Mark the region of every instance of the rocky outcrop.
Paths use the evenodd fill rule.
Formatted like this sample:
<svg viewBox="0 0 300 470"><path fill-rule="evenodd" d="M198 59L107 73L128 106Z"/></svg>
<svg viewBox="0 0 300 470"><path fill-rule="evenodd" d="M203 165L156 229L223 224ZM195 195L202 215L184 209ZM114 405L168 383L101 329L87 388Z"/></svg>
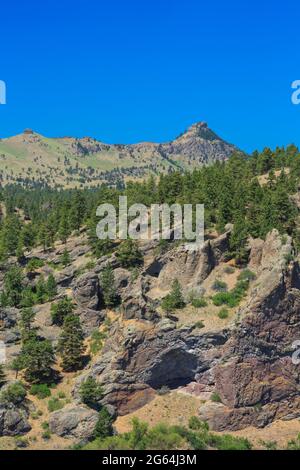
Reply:
<svg viewBox="0 0 300 470"><path fill-rule="evenodd" d="M101 358L94 364L89 372L78 379L74 392L76 397L81 382L89 375L93 376L103 385L105 395L104 402L115 406L120 414L125 414L135 409L153 398L155 390L165 386L173 388L189 383L199 373L213 366L219 355L218 351L220 346L226 342L227 336L226 332L197 336L193 335L192 328L175 329L175 324L162 322L155 327L151 326L145 329L129 328L125 329L116 324L110 331L109 338L104 347Z"/></svg>
<svg viewBox="0 0 300 470"><path fill-rule="evenodd" d="M97 275L93 272L89 272L84 274L77 279L73 289L75 299L77 303L80 307L87 308L94 310L99 309L100 305L100 290L99 279Z"/></svg>
<svg viewBox="0 0 300 470"><path fill-rule="evenodd" d="M215 267L223 258L229 247L229 238L232 228L229 224L226 228L226 232L216 239L206 241L202 247L197 250L188 250L185 245L172 249L165 254L155 259L147 268L145 272L149 275L157 278L156 287L164 291L168 290L173 280L177 278L181 284L185 292L192 290L196 291L200 288L201 284L208 276Z"/></svg>
<svg viewBox="0 0 300 470"><path fill-rule="evenodd" d="M258 270L260 274L252 290L248 304L239 313L239 320L222 352L222 361L214 367L213 374L216 390L224 406L216 407L216 416L213 415L213 409L205 407L200 409L200 415L208 420L213 430L224 430L228 425L230 429L239 429L248 425L263 426L275 419L300 416L299 398L300 384L300 368L292 363L292 342L299 339L300 323L299 265L297 260L289 263L289 256L292 250L291 241L288 237L284 241L274 229L267 237L263 244L259 244L260 255L255 244L255 252L251 250L252 266L259 256Z"/></svg>
<svg viewBox="0 0 300 470"><path fill-rule="evenodd" d="M18 436L26 433L32 429L28 422L28 416L25 409L21 408L12 404L0 404L0 436Z"/></svg>
<svg viewBox="0 0 300 470"><path fill-rule="evenodd" d="M51 413L49 419L49 428L52 433L62 437L75 438L81 441L86 441L92 438L98 418L98 413L95 411L82 405L75 406L72 404L67 406L61 410Z"/></svg>

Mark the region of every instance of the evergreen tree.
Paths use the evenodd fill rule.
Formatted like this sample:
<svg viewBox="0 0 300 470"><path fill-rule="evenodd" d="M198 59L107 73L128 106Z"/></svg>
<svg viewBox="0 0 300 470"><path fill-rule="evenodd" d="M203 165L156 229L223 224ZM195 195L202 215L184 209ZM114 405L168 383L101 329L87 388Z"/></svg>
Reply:
<svg viewBox="0 0 300 470"><path fill-rule="evenodd" d="M51 246L51 238L49 235L48 229L45 223L43 223L40 228L38 236L39 243L43 246L43 249L44 251Z"/></svg>
<svg viewBox="0 0 300 470"><path fill-rule="evenodd" d="M60 354L62 361L62 366L65 371L70 371L78 369L82 366L83 353L85 349L83 341L84 339L83 331L81 326L79 316L71 314L65 318L63 326L63 330L60 336L58 344L58 351Z"/></svg>
<svg viewBox="0 0 300 470"><path fill-rule="evenodd" d="M72 228L76 230L79 230L84 218L85 214L85 200L83 195L81 191L76 190L74 194L71 202L70 217L70 223Z"/></svg>
<svg viewBox="0 0 300 470"><path fill-rule="evenodd" d="M34 328L35 313L34 312L31 308L23 308L21 312L21 318L19 324L21 335L22 344L24 344L31 339L36 337L36 328Z"/></svg>
<svg viewBox="0 0 300 470"><path fill-rule="evenodd" d="M113 425L112 427L113 419L112 417L105 406L103 406L100 411L98 416L98 420L94 431L94 438L98 438L103 439L109 436L113 436Z"/></svg>
<svg viewBox="0 0 300 470"><path fill-rule="evenodd" d="M184 297L183 299L182 289L178 279L175 279L172 284L171 291L163 300L161 305L164 310L168 312L172 312L175 308L176 309L184 308L185 304Z"/></svg>
<svg viewBox="0 0 300 470"><path fill-rule="evenodd" d="M67 212L64 212L61 217L58 233L58 237L65 245L70 234L70 226L68 217L66 213Z"/></svg>
<svg viewBox="0 0 300 470"><path fill-rule="evenodd" d="M48 277L46 284L46 290L48 299L51 300L57 295L57 287L55 279L52 273Z"/></svg>
<svg viewBox="0 0 300 470"><path fill-rule="evenodd" d="M26 341L22 348L21 353L23 360L23 365L25 369L25 377L28 382L33 383L44 383L49 381L53 375L53 371L52 367L55 362L54 350L50 341L44 339L40 340L36 338L33 338L27 341Z"/></svg>
<svg viewBox="0 0 300 470"><path fill-rule="evenodd" d="M8 270L4 277L4 290L2 298L4 304L10 306L14 307L18 307L22 297L23 281L23 276L22 271L18 266L14 266Z"/></svg>
<svg viewBox="0 0 300 470"><path fill-rule="evenodd" d="M117 302L117 295L116 290L114 284L115 282L113 269L112 269L111 265L106 266L101 274L100 281L103 294L103 299L106 307L113 307Z"/></svg>
<svg viewBox="0 0 300 470"><path fill-rule="evenodd" d="M61 262L64 267L68 266L70 264L71 260L69 253L66 248L65 250L64 248L64 250L61 256Z"/></svg>
<svg viewBox="0 0 300 470"><path fill-rule="evenodd" d="M100 401L102 400L103 396L103 392L102 388L96 381L93 377L89 377L81 384L80 389L80 395L81 401L91 408L95 408L96 409L100 407Z"/></svg>
<svg viewBox="0 0 300 470"><path fill-rule="evenodd" d="M131 267L137 265L141 263L143 259L143 257L140 251L136 242L130 239L128 239L121 243L118 249L116 254L120 262L123 267Z"/></svg>
<svg viewBox="0 0 300 470"><path fill-rule="evenodd" d="M53 323L60 326L63 325L65 318L73 312L74 307L73 303L71 299L67 297L64 297L64 298L60 300L56 303L51 305L51 315Z"/></svg>

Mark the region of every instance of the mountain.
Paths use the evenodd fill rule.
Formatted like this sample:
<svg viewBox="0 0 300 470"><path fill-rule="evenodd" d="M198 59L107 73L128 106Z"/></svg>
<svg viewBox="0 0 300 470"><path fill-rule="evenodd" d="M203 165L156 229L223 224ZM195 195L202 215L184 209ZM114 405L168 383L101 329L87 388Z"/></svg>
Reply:
<svg viewBox="0 0 300 470"><path fill-rule="evenodd" d="M171 142L163 143L156 143L144 142L130 145L120 144L106 144L90 137L78 138L69 137L57 138L47 138L29 129L18 135L0 140L0 180L3 185L17 182L24 185L34 182L56 187L95 186L103 182L114 185L119 184L129 179L140 179L151 174L155 175L200 166L227 159L237 148L233 145L226 142L215 134L203 121L193 125L186 131Z"/></svg>

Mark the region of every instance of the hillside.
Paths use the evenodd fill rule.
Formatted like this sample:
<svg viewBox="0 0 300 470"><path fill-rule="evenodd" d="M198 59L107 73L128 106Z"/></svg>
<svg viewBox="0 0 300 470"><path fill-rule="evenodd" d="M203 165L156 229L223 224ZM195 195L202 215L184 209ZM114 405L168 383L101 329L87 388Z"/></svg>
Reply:
<svg viewBox="0 0 300 470"><path fill-rule="evenodd" d="M271 449L300 449L299 365L294 361L294 342L299 339L300 307L300 152L293 146L273 152L268 149L252 158L236 155L223 164L215 164L190 174L161 175L158 181L145 181L128 186L125 190L101 188L97 190L57 191L6 186L1 191L2 209L0 231L0 340L5 347L6 361L0 368L0 449L65 449L76 446L92 449ZM179 240L100 240L95 236L96 208L99 202L109 200L117 205L117 196L122 194L150 205L156 201L205 202L206 218L205 243L197 251L190 251Z"/></svg>
<svg viewBox="0 0 300 470"><path fill-rule="evenodd" d="M88 137L78 139L73 137L55 138L47 138L30 130L26 130L21 134L10 138L0 139L0 180L2 184L19 183L25 185L33 182L54 187L71 187L96 186L104 182L113 185L120 185L129 179L141 179L148 175L157 175L161 173L169 173L176 170L182 170L225 160L238 149L220 138L209 128L206 123L201 122L191 126L188 130L171 142L161 144L144 142L131 145L115 144L109 145Z"/></svg>

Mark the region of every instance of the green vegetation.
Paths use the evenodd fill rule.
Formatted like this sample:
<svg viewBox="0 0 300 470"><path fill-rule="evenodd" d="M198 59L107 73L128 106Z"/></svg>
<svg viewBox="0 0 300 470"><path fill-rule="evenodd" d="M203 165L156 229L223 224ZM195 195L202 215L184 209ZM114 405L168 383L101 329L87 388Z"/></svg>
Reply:
<svg viewBox="0 0 300 470"><path fill-rule="evenodd" d="M228 318L229 314L229 312L226 308L222 308L218 313L218 317L221 319L225 319Z"/></svg>
<svg viewBox="0 0 300 470"><path fill-rule="evenodd" d="M118 301L118 298L116 290L114 284L115 282L113 270L110 264L109 266L108 264L102 272L100 278L100 283L103 294L103 298L105 306L108 308L110 308L116 305Z"/></svg>
<svg viewBox="0 0 300 470"><path fill-rule="evenodd" d="M21 382L17 381L19 382L14 382L10 384L3 389L0 394L0 403L11 403L15 405L17 405L21 403L25 400L27 394L26 390L24 386Z"/></svg>
<svg viewBox="0 0 300 470"><path fill-rule="evenodd" d="M224 304L231 308L238 306L240 302L245 295L247 291L249 285L249 281L247 280L240 280L232 290L228 292L220 292L211 298L215 306L220 306Z"/></svg>
<svg viewBox="0 0 300 470"><path fill-rule="evenodd" d="M192 299L191 303L193 307L198 308L202 308L207 306L208 305L207 302L204 298L196 298Z"/></svg>
<svg viewBox="0 0 300 470"><path fill-rule="evenodd" d="M65 371L71 371L76 370L82 366L83 358L83 353L85 349L83 342L84 338L82 329L78 315L70 314L64 320L62 332L60 336L57 349L61 357L62 361L62 366Z"/></svg>
<svg viewBox="0 0 300 470"><path fill-rule="evenodd" d="M79 390L81 401L84 403L88 406L92 408L99 408L99 403L103 397L103 391L101 387L96 381L93 377L89 377L81 384L80 388L80 392Z"/></svg>
<svg viewBox="0 0 300 470"><path fill-rule="evenodd" d="M63 325L64 321L65 318L72 313L74 309L74 305L71 299L67 297L64 297L64 298L60 300L56 303L51 304L51 312L52 322L57 325L59 326Z"/></svg>
<svg viewBox="0 0 300 470"><path fill-rule="evenodd" d="M103 450L107 449L114 450L169 450L184 449L203 450L207 449L228 450L251 450L252 446L248 439L240 438L225 434L221 436L217 436L210 432L207 424L200 421L196 416L190 419L188 427L180 426L170 426L164 423L160 423L150 429L147 423L139 421L136 417L132 421L132 431L125 433L106 437L102 434L83 448L87 450ZM109 424L104 427L110 433Z"/></svg>
<svg viewBox="0 0 300 470"><path fill-rule="evenodd" d="M48 397L51 396L51 391L49 387L45 384L35 384L31 386L30 390L30 394L37 396L38 399L43 399Z"/></svg>
<svg viewBox="0 0 300 470"><path fill-rule="evenodd" d="M117 257L120 261L121 265L126 268L128 268L136 266L141 264L143 260L143 257L141 252L140 251L136 242L130 239L124 241L120 244L116 253Z"/></svg>
<svg viewBox="0 0 300 470"><path fill-rule="evenodd" d="M48 402L48 411L51 412L57 411L63 408L65 404L64 402L57 397L52 397Z"/></svg>
<svg viewBox="0 0 300 470"><path fill-rule="evenodd" d="M222 401L219 394L217 392L213 392L210 398L211 400L212 401L217 403L221 403Z"/></svg>
<svg viewBox="0 0 300 470"><path fill-rule="evenodd" d="M172 312L175 308L176 309L184 308L185 304L184 298L183 297L181 285L177 279L175 279L172 284L171 288L171 292L162 300L161 305L162 309L168 312Z"/></svg>

